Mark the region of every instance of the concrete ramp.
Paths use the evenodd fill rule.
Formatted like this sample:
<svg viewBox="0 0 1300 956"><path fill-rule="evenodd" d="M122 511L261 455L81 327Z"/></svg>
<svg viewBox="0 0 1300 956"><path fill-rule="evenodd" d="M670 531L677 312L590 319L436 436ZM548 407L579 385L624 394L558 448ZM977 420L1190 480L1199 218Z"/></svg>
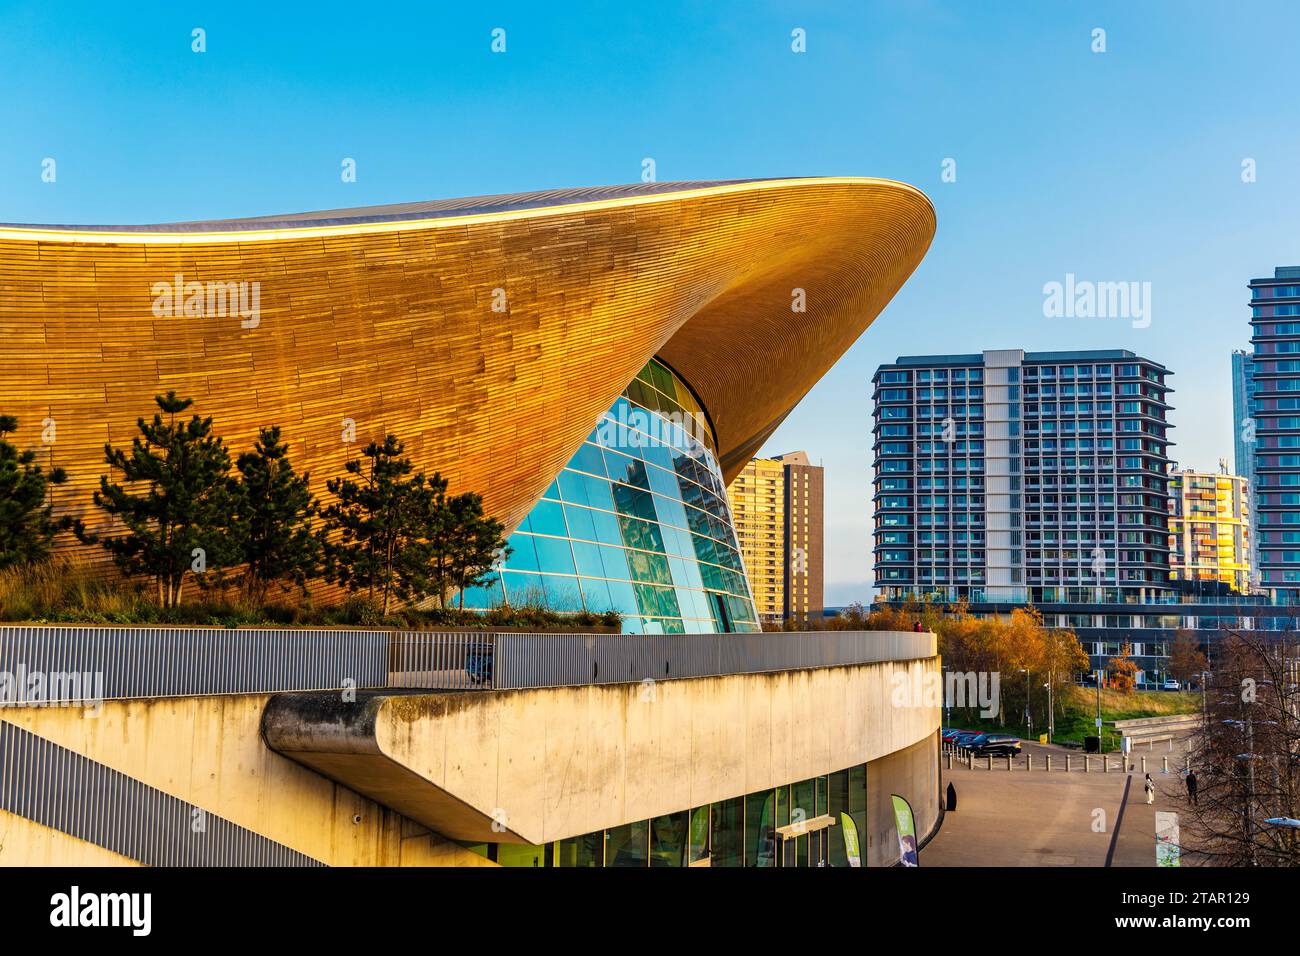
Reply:
<svg viewBox="0 0 1300 956"><path fill-rule="evenodd" d="M937 657L814 669L618 684L469 692L382 691L361 693L353 703L332 692L279 695L269 700L262 719L265 742L273 750L454 840L540 844L670 813L814 777L885 757L933 736L939 720L938 705L928 699L900 700L898 687L915 685L938 668ZM925 793L931 787L927 778L908 792Z"/></svg>

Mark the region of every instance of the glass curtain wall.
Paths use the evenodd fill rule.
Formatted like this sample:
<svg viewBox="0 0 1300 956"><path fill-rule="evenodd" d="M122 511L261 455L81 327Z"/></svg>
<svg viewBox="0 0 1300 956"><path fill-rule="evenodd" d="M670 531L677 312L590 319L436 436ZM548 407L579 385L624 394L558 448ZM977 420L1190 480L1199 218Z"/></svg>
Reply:
<svg viewBox="0 0 1300 956"><path fill-rule="evenodd" d="M643 369L607 413L509 541L512 552L500 572L483 587L465 592L465 607L484 609L500 605L544 605L561 612L620 613L625 634L756 632L759 628L707 416L685 384L660 362L652 361Z"/></svg>
<svg viewBox="0 0 1300 956"><path fill-rule="evenodd" d="M867 831L867 765L857 765L835 773L710 804L648 820L637 821L541 847L462 843L467 848L505 866L608 867L680 867L684 866L755 867L863 866L861 842Z"/></svg>

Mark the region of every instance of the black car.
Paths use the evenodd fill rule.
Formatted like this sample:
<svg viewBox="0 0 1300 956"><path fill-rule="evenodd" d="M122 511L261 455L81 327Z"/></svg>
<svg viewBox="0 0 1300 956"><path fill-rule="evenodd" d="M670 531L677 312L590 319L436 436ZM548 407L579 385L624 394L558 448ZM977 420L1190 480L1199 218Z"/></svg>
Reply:
<svg viewBox="0 0 1300 956"><path fill-rule="evenodd" d="M959 747L969 749L973 741L985 735L975 732L963 732L956 733L949 741Z"/></svg>
<svg viewBox="0 0 1300 956"><path fill-rule="evenodd" d="M963 745L977 756L1019 756L1021 749L1021 743L1019 739L1013 736L1004 734L981 734Z"/></svg>

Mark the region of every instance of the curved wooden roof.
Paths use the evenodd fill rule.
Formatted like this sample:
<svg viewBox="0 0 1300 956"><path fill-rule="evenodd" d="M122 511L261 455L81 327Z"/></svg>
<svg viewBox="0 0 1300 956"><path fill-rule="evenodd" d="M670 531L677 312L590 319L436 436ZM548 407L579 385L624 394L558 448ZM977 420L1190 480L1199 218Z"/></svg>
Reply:
<svg viewBox="0 0 1300 956"><path fill-rule="evenodd" d="M389 430L402 438L419 467L449 476L453 491L477 490L509 527L515 527L639 369L657 354L689 383L709 412L728 482L811 387L874 320L922 259L935 232L934 209L921 191L877 179L820 178L615 186L250 219L144 227L0 226L0 329L6 357L0 365L0 412L20 416L19 444L44 450L72 479L56 491L62 505L84 514L103 470L103 443L130 444L138 417L153 414L152 395L171 388L192 398L236 453L251 445L259 427L278 423L292 444L294 464L311 470L318 493L365 441ZM180 283L257 283L261 305L255 326L235 314L156 315L158 288ZM53 445L41 442L46 419L57 426ZM356 444L344 443L345 421L355 422Z"/></svg>

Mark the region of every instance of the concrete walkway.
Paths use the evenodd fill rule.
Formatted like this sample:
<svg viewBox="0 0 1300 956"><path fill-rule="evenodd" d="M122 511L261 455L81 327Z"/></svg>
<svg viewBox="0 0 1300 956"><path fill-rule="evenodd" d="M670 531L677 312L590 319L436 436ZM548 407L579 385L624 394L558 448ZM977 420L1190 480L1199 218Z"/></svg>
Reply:
<svg viewBox="0 0 1300 956"><path fill-rule="evenodd" d="M1033 754L1035 770L1026 772L1023 756L1009 772L1005 760L994 759L994 769L968 769L955 763L952 770L944 770L944 788L951 781L957 789L958 811L947 813L941 832L921 853L922 866L1155 866L1155 811L1179 809L1175 798L1182 792L1182 779L1176 772L1177 760L1170 759L1171 773L1160 774L1160 760L1147 760L1158 791L1154 805L1146 805L1141 772L1122 772L1120 754L1109 755L1112 771L1101 773L1100 758L1093 756L1093 771L1081 772L1082 756L1075 752L1072 772L1063 771L1065 749L1026 743L1024 752ZM1053 755L1053 770L1049 773L1042 770L1047 752Z"/></svg>

